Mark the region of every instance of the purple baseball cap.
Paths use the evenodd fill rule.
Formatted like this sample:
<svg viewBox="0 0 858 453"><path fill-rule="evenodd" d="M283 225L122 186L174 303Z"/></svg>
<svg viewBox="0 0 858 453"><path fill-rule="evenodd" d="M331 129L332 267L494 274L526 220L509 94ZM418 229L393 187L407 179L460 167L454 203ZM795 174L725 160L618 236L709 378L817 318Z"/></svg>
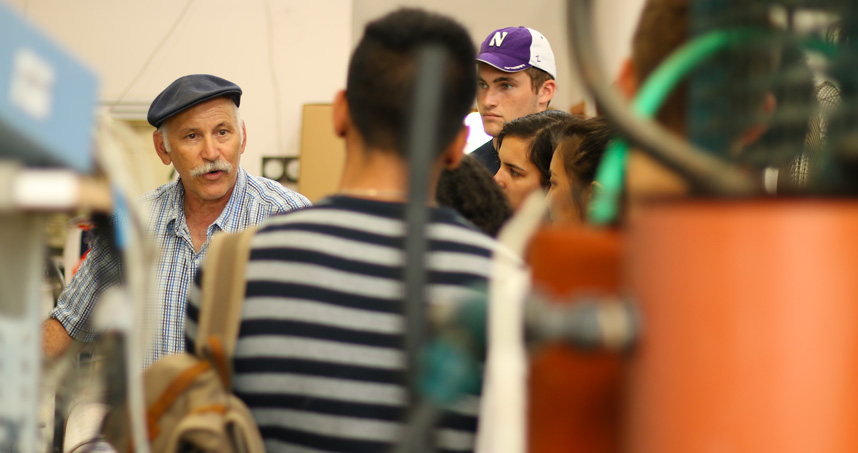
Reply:
<svg viewBox="0 0 858 453"><path fill-rule="evenodd" d="M527 27L520 26L499 29L489 34L480 47L476 60L490 65L504 72L518 72L534 66L546 72L556 79L556 68L554 56L548 41L542 34L535 30Z"/></svg>

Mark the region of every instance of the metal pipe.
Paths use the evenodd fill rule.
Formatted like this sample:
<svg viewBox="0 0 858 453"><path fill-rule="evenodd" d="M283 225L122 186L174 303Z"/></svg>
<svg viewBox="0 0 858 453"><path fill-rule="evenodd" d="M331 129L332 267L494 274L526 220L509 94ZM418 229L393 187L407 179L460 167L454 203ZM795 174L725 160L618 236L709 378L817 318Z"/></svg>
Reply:
<svg viewBox="0 0 858 453"><path fill-rule="evenodd" d="M427 250L426 227L429 220L429 209L427 205L427 196L430 168L437 153L438 143L437 132L440 119L444 74L447 63L447 52L438 45L431 45L423 48L418 52L415 89L408 131L406 148L409 165L409 198L405 211L406 229L405 256L405 299L404 310L405 320L406 382L411 403L417 401L417 387L420 351L425 339L426 279L426 255Z"/></svg>
<svg viewBox="0 0 858 453"><path fill-rule="evenodd" d="M584 350L602 349L616 351L627 350L635 344L640 335L641 321L637 308L633 303L613 297L591 298L580 298L569 304L555 304L535 293L528 300L525 310L526 340L530 345L561 341Z"/></svg>

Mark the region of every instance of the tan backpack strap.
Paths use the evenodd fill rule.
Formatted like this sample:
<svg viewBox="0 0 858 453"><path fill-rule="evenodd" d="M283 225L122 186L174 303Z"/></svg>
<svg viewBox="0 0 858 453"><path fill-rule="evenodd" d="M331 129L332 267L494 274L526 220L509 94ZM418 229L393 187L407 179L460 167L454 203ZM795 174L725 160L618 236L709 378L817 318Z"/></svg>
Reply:
<svg viewBox="0 0 858 453"><path fill-rule="evenodd" d="M195 355L202 357L210 356L213 360L226 386L230 389L231 363L240 326L241 309L246 291L246 268L250 253L250 242L258 227L251 227L241 232L232 234L222 233L213 238L205 260L203 278L198 330Z"/></svg>
<svg viewBox="0 0 858 453"><path fill-rule="evenodd" d="M148 439L151 441L160 434L161 430L160 425L161 418L173 404L201 374L211 369L211 364L206 361L199 361L196 365L188 368L173 379L162 394L158 398L147 410Z"/></svg>

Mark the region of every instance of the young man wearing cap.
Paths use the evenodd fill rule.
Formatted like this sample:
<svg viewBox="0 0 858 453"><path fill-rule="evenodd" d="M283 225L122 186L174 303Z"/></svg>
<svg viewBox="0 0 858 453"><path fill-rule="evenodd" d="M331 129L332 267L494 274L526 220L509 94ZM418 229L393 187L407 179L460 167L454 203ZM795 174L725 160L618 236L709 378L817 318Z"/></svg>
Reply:
<svg viewBox="0 0 858 453"><path fill-rule="evenodd" d="M485 132L492 137L497 137L505 123L520 117L546 110L556 90L555 78L556 70L554 56L547 39L538 31L522 26L503 28L490 33L480 46L480 53L476 56L478 75L477 104L481 115ZM470 154L478 160L494 175L501 169L494 138Z"/></svg>
<svg viewBox="0 0 858 453"><path fill-rule="evenodd" d="M249 175L239 164L246 145L246 129L239 113L241 89L233 83L215 76L198 74L178 78L154 99L150 107L147 120L157 129L153 134L156 152L165 165L173 164L180 178L142 196L141 201L149 213L148 230L159 248L160 256L156 273L157 284L150 307L156 312L159 334L155 336L152 350L146 358L147 365L163 355L182 352L184 311L188 288L205 255L212 236L221 232L235 232L259 223L270 215L310 205L306 198L274 181ZM57 355L71 344L72 340L91 341L98 334L89 326L93 307L103 291L108 272L115 272L118 265L117 257L106 253L107 245L97 239L89 254L72 281L59 297L57 306L44 326L44 349L49 356Z"/></svg>

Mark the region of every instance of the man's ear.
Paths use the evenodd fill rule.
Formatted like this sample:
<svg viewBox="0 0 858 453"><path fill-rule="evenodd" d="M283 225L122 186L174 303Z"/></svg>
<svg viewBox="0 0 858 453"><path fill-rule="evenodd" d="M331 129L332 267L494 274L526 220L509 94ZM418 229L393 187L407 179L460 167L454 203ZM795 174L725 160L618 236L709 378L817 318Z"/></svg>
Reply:
<svg viewBox="0 0 858 453"><path fill-rule="evenodd" d="M628 100L632 100L638 91L638 83L632 63L630 58L626 58L621 65L620 72L617 78L616 85L619 91L623 93Z"/></svg>
<svg viewBox="0 0 858 453"><path fill-rule="evenodd" d="M442 154L443 163L444 169L452 170L458 167L464 155L464 150L469 134L469 127L465 125L457 134L454 139Z"/></svg>
<svg viewBox="0 0 858 453"><path fill-rule="evenodd" d="M554 79L550 79L545 81L539 89L537 94L538 96L538 102L540 106L547 108L547 106L552 99L556 91L556 83Z"/></svg>
<svg viewBox="0 0 858 453"><path fill-rule="evenodd" d="M153 141L155 148L156 152L164 165L171 165L171 158L168 152L167 153L165 142L166 138L157 130L153 132Z"/></svg>
<svg viewBox="0 0 858 453"><path fill-rule="evenodd" d="M742 134L741 139L741 144L743 148L757 142L765 133L768 129L768 122L764 122L753 125ZM765 97L762 107L762 113L767 117L774 113L777 107L777 101L773 93L768 92Z"/></svg>
<svg viewBox="0 0 858 453"><path fill-rule="evenodd" d="M342 138L346 137L350 120L350 115L348 109L348 102L346 98L345 90L340 90L335 97L333 105L333 124L335 135Z"/></svg>

